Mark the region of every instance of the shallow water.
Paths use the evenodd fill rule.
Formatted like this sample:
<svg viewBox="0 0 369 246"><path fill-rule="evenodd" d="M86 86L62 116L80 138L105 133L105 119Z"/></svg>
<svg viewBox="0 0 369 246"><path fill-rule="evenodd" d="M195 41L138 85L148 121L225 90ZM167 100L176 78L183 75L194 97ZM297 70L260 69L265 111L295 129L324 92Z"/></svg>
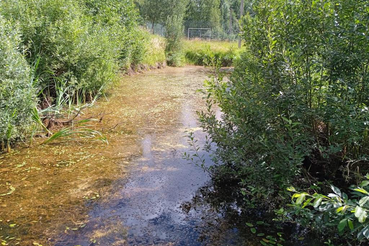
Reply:
<svg viewBox="0 0 369 246"><path fill-rule="evenodd" d="M174 220L179 220L182 215L178 212L181 201L191 198L191 194L208 179L207 175L199 168L186 162L182 158L183 151L188 150L185 130L194 130L198 136L202 137L197 125L195 111L201 109L203 105L200 94L195 93L202 85L208 74L202 67L188 67L184 68L168 68L130 77L124 77L111 93L107 100L102 99L92 108L85 110L80 119L95 118L100 120L89 127L102 131L109 141L109 145L99 142L80 139L64 140L41 146L42 138L28 147L20 147L12 153L0 157L0 239L9 244L31 245L39 243L45 245L66 245L63 241L67 239L68 245L76 245L78 240L82 240L80 244L87 245L93 241L104 245L104 240L113 240L108 235L114 231L123 232L130 236L132 230L144 231L144 227L137 229L133 225L151 221L160 216L170 216ZM113 219L115 209L120 215L118 219L102 220L109 213ZM7 195L5 193L14 188L14 193ZM120 245L124 242L118 240L115 245ZM127 208L118 210L122 206Z"/></svg>
<svg viewBox="0 0 369 246"><path fill-rule="evenodd" d="M6 193L11 187L16 188L12 194L0 196L0 239L8 245L55 245L59 246L80 245L252 245L260 245L260 240L265 240L268 234L275 236L279 232L291 235L298 232L295 228L280 229L261 226L256 227L258 236L245 226L246 222L255 222L263 219L261 211L243 211L239 208L244 199L236 197L232 184L214 185L209 176L202 168L183 159L184 152L188 153L192 150L188 143L188 131L193 132L200 145L205 142L205 135L198 126L196 111L204 109L204 103L201 93L196 93L210 72L200 67L185 67L183 68L168 68L130 77L125 77L116 86L107 100L101 99L93 108L87 109L80 118L96 118L100 120L92 124L92 128L100 130L109 139L109 144L81 139L63 140L47 145L40 145L41 139L30 147L20 148L12 154L0 156L0 194ZM311 240L308 244L302 240L291 239L286 245L315 245ZM201 152L205 159L205 165L212 164L209 155L205 152Z"/></svg>

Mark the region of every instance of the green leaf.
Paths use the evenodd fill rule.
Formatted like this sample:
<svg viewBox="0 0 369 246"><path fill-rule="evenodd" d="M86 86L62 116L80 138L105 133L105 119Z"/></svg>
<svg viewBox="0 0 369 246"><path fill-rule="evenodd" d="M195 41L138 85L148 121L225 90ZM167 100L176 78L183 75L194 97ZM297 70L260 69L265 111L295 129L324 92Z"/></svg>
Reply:
<svg viewBox="0 0 369 246"><path fill-rule="evenodd" d="M360 187L365 187L369 185L369 180L366 180L360 183Z"/></svg>
<svg viewBox="0 0 369 246"><path fill-rule="evenodd" d="M320 197L316 199L313 204L314 208L317 208L321 203L323 199L324 198Z"/></svg>
<svg viewBox="0 0 369 246"><path fill-rule="evenodd" d="M344 219L340 221L338 225L338 228L339 232L342 232L345 228L347 224L347 220L349 219Z"/></svg>
<svg viewBox="0 0 369 246"><path fill-rule="evenodd" d="M364 206L367 202L369 200L369 196L364 196L366 197L361 198L359 202L360 207L361 206Z"/></svg>
<svg viewBox="0 0 369 246"><path fill-rule="evenodd" d="M366 239L369 239L369 226L364 227L367 229L363 231L363 234Z"/></svg>
<svg viewBox="0 0 369 246"><path fill-rule="evenodd" d="M253 227L253 224L249 223L247 223L245 224L249 227Z"/></svg>
<svg viewBox="0 0 369 246"><path fill-rule="evenodd" d="M353 190L364 194L369 195L369 194L365 189L361 188L357 188Z"/></svg>
<svg viewBox="0 0 369 246"><path fill-rule="evenodd" d="M295 188L292 186L291 186L287 188L287 191L293 192L297 192Z"/></svg>
<svg viewBox="0 0 369 246"><path fill-rule="evenodd" d="M348 220L348 225L351 231L354 230L354 226L352 220Z"/></svg>
<svg viewBox="0 0 369 246"><path fill-rule="evenodd" d="M256 229L254 228L252 228L250 229L253 234L255 234L256 233Z"/></svg>
<svg viewBox="0 0 369 246"><path fill-rule="evenodd" d="M363 228L357 235L358 240L360 241L364 239L364 238L369 239L369 226L367 226Z"/></svg>
<svg viewBox="0 0 369 246"><path fill-rule="evenodd" d="M341 213L339 212L345 213L347 209L349 206L345 205L345 206L338 207L336 210L336 213Z"/></svg>
<svg viewBox="0 0 369 246"><path fill-rule="evenodd" d="M304 207L308 206L313 199L314 198L310 198L308 199L304 202L302 207L304 208Z"/></svg>
<svg viewBox="0 0 369 246"><path fill-rule="evenodd" d="M341 193L340 189L332 185L331 184L331 188L334 193L341 197Z"/></svg>
<svg viewBox="0 0 369 246"><path fill-rule="evenodd" d="M302 204L305 199L305 198L307 194L308 193L301 193L300 196L299 195L296 201L296 204Z"/></svg>
<svg viewBox="0 0 369 246"><path fill-rule="evenodd" d="M361 223L364 223L367 217L367 212L362 207L358 206L356 206L355 211L355 217L359 219L357 220Z"/></svg>
<svg viewBox="0 0 369 246"><path fill-rule="evenodd" d="M264 246L268 246L268 244L262 240L260 240L260 244Z"/></svg>

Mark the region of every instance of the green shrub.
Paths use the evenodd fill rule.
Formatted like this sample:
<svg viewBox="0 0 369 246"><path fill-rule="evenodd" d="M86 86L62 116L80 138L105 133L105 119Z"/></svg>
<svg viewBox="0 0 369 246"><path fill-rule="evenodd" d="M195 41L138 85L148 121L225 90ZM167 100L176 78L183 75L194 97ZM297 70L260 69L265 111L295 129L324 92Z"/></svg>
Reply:
<svg viewBox="0 0 369 246"><path fill-rule="evenodd" d="M166 22L166 41L167 39L166 47L166 51L167 61L168 65L173 66L181 66L183 63L184 58L183 49L183 41L182 43L183 35L183 17L173 15L175 16L169 16Z"/></svg>
<svg viewBox="0 0 369 246"><path fill-rule="evenodd" d="M39 89L44 91L47 96L55 96L56 84L61 83L65 88L69 88L70 94L74 94L74 98L84 97L95 94L115 79L119 65L124 65L132 63L132 55L134 48L132 44L139 40L128 40L134 35L132 30L136 23L137 15L132 1L123 2L115 0L98 1L94 0L65 1L59 0L44 0L28 1L24 0L10 1L6 0L1 2L1 11L8 19L19 23L24 46L28 49L27 56L28 61L31 65L35 60L39 60L37 75L39 79Z"/></svg>
<svg viewBox="0 0 369 246"><path fill-rule="evenodd" d="M365 180L359 184L361 185L351 187L350 197L335 186L331 186L332 193L325 195L317 193L311 194L304 192L297 192L292 186L288 189L294 193L292 197L292 203L290 206L294 209L289 212L289 217L294 219L303 226L319 232L325 234L329 232L332 234L339 233L341 241L344 239L352 242L355 241L369 241L369 222L368 218L369 206L369 194L368 189L369 181Z"/></svg>
<svg viewBox="0 0 369 246"><path fill-rule="evenodd" d="M0 150L6 146L9 151L10 149L10 143L14 140L23 137L24 132L28 130L31 119L31 113L36 104L35 95L35 90L33 86L30 69L26 61L21 52L22 51L19 45L21 41L20 36L16 28L0 16L0 141L2 144Z"/></svg>
<svg viewBox="0 0 369 246"><path fill-rule="evenodd" d="M368 90L369 40L366 36L368 24L366 5L352 0L326 1L300 1L260 0L255 3L252 16L247 16L244 21L244 38L247 50L242 56L232 77L230 82L223 82L221 78L210 81L208 91L212 99L208 104L218 104L223 112L222 120L218 120L211 109L200 116L203 126L218 147L215 151L215 159L224 175L242 180L244 194L255 193L262 197L276 197L284 192L285 188L300 177L303 162L310 161L325 170L324 177L333 177L340 167L349 163L365 166L369 152L368 146Z"/></svg>
<svg viewBox="0 0 369 246"><path fill-rule="evenodd" d="M143 60L142 61L143 64L151 66L157 65L159 63L163 64L166 60L165 51L165 42L166 42L164 38L159 36L150 34L146 31L147 38L145 50L146 52Z"/></svg>
<svg viewBox="0 0 369 246"><path fill-rule="evenodd" d="M58 113L64 104L77 103L90 100L116 79L119 68L128 68L132 63L137 64L143 62L146 51L145 47L149 41L147 34L137 27L138 14L133 0L122 1L118 0L36 0L32 1L24 0L5 0L0 2L0 13L8 22L19 25L19 35L16 40L21 48L24 52L28 65L34 68L34 75L35 87L42 102L39 108L49 107L58 108ZM28 105L34 105L34 98L27 94L21 102L27 104L18 109L18 93L23 94L29 86L30 81L25 78L19 79L23 68L25 73L28 68L19 65L18 73L7 78L10 82L1 87L1 96L8 97L16 102L12 105L6 100L6 105L1 107L7 110L8 114L2 114L1 136L10 131L13 139L22 137L21 128L29 119ZM7 39L2 36L2 42ZM16 57L11 59L22 59Z"/></svg>

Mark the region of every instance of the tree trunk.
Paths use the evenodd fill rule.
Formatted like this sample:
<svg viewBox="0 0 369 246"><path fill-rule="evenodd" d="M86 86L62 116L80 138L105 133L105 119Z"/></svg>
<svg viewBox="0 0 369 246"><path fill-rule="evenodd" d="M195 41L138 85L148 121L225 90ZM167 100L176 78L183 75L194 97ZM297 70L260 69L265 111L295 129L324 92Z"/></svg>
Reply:
<svg viewBox="0 0 369 246"><path fill-rule="evenodd" d="M9 141L7 141L7 148L6 149L7 153L10 153L11 151L11 147Z"/></svg>
<svg viewBox="0 0 369 246"><path fill-rule="evenodd" d="M240 11L240 20L242 23L242 18L244 14L244 0L241 0ZM241 48L242 37L240 36L239 38L238 47ZM240 24L241 26L241 23Z"/></svg>
<svg viewBox="0 0 369 246"><path fill-rule="evenodd" d="M234 9L230 8L230 12L229 27L229 34L232 34L233 32L233 10Z"/></svg>

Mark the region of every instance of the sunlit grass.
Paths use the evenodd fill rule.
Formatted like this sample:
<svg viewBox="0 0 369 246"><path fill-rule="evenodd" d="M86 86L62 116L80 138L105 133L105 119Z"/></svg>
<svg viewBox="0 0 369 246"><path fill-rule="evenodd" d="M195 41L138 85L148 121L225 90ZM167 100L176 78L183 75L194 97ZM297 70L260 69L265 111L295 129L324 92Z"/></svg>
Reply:
<svg viewBox="0 0 369 246"><path fill-rule="evenodd" d="M142 64L153 66L157 64L158 63L162 63L166 60L165 51L165 40L164 38L157 35L154 35L150 34L149 42L146 45L146 54L142 62Z"/></svg>
<svg viewBox="0 0 369 246"><path fill-rule="evenodd" d="M234 41L235 42L221 41L214 41L198 40L194 39L196 40L185 40L184 43L184 49L185 51L192 50L201 50L209 48L213 51L224 52L231 50L238 50L238 43Z"/></svg>
<svg viewBox="0 0 369 246"><path fill-rule="evenodd" d="M238 48L238 42L216 41L194 40L184 40L184 51L187 64L201 65L212 66L216 64L223 66L233 66L235 61L239 58L243 48Z"/></svg>

